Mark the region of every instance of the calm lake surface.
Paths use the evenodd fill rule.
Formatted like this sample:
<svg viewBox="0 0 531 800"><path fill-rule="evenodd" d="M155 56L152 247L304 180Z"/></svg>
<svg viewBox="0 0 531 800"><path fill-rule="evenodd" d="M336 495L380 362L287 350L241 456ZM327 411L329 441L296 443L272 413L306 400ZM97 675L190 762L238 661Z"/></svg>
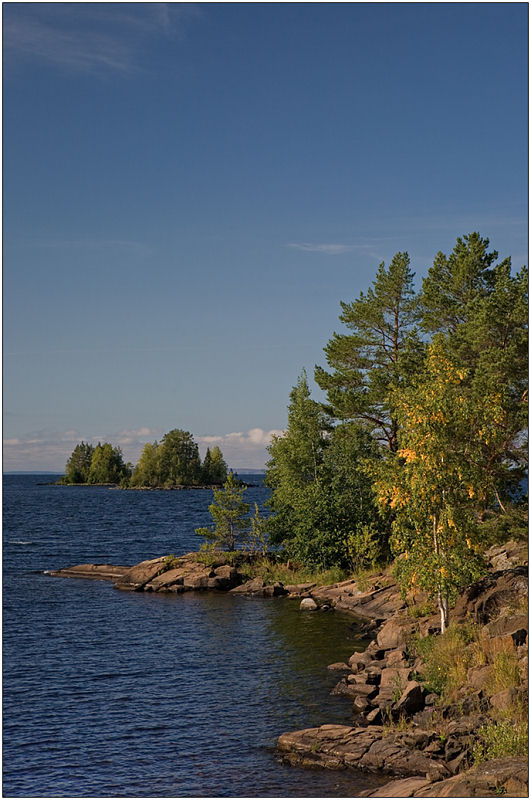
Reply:
<svg viewBox="0 0 531 800"><path fill-rule="evenodd" d="M284 731L331 722L351 724L350 702L328 695L338 676L325 669L330 662L343 660L363 645L350 618L338 614L300 614L297 601L194 593L168 595L117 592L109 582L51 578L42 572L83 562L132 564L167 553L184 554L201 544L193 529L210 523L211 491L127 492L97 487L58 487L38 484L55 477L9 475L4 477L3 708L3 795L9 797L348 797L375 783L375 779L355 772L310 771L281 765L274 753L276 738ZM246 501L264 503L268 491L261 486L247 489Z"/></svg>

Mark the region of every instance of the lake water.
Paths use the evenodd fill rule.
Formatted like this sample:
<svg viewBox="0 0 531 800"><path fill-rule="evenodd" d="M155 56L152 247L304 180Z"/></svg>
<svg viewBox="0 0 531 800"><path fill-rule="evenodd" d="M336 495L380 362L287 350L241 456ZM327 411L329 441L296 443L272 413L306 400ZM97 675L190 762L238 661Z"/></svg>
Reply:
<svg viewBox="0 0 531 800"><path fill-rule="evenodd" d="M350 618L337 614L300 613L297 601L201 593L166 595L118 592L108 582L48 577L43 571L85 562L132 564L167 553L184 554L201 544L193 529L210 523L211 491L129 492L100 487L60 487L38 484L55 478L48 476L4 476L3 709L3 797L348 797L375 783L375 779L357 772L309 771L280 764L274 750L276 739L284 731L333 722L352 723L349 701L328 695L338 676L325 669L329 663L345 659L363 645ZM268 492L262 486L247 489L246 501L263 503Z"/></svg>

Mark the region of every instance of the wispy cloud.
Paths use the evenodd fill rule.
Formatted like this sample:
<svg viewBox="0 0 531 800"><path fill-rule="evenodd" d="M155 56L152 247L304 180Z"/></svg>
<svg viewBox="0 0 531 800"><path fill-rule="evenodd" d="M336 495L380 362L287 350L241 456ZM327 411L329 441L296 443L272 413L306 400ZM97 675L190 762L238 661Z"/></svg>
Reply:
<svg viewBox="0 0 531 800"><path fill-rule="evenodd" d="M286 246L290 248L305 252L314 252L329 255L340 255L360 250L366 250L370 249L370 245L362 244L327 243L316 243L302 242L300 243L288 243Z"/></svg>
<svg viewBox="0 0 531 800"><path fill-rule="evenodd" d="M128 74L140 70L142 55L158 37L181 37L185 21L202 14L195 4L140 3L136 4L95 3L22 4L4 5L4 55L6 64L18 59L43 61L76 71L103 74L109 72Z"/></svg>
<svg viewBox="0 0 531 800"><path fill-rule="evenodd" d="M55 470L62 472L73 449L79 442L83 441L94 444L105 441L121 447L125 460L136 464L146 442L159 441L166 431L159 428L144 426L134 429L124 429L116 432L100 431L83 431L72 429L62 431L46 430L34 431L4 438L3 442L4 470ZM219 446L228 464L236 469L248 468L255 469L262 469L267 459L266 449L274 435L283 435L281 430L266 430L256 427L244 432L233 432L222 434L194 435L202 456L208 447Z"/></svg>

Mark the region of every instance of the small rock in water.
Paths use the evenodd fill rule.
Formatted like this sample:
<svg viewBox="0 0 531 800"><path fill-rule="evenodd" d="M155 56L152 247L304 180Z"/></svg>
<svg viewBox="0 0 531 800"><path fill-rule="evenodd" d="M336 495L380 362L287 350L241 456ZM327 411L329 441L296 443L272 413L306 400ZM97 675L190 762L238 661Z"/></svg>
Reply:
<svg viewBox="0 0 531 800"><path fill-rule="evenodd" d="M301 602L300 606L300 610L309 611L314 611L318 609L317 603L311 598L304 598Z"/></svg>

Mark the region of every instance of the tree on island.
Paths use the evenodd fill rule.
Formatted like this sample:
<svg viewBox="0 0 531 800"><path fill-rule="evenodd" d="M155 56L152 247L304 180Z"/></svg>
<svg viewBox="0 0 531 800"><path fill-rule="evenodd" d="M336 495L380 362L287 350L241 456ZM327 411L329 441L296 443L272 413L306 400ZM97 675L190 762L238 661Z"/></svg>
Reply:
<svg viewBox="0 0 531 800"><path fill-rule="evenodd" d="M122 451L120 447L113 447L110 443L98 444L93 451L87 482L92 484L103 483L119 483L130 477L131 471L130 466L124 463Z"/></svg>
<svg viewBox="0 0 531 800"><path fill-rule="evenodd" d="M163 436L158 449L158 454L161 484L167 487L179 485L197 485L201 483L201 464L198 447L193 438L191 433L180 429L173 429Z"/></svg>
<svg viewBox="0 0 531 800"><path fill-rule="evenodd" d="M215 524L210 528L205 527L196 529L195 533L211 542L215 548L231 551L244 545L250 525L249 515L250 505L242 499L247 487L239 485L233 473L230 471L222 489L214 491L213 502L208 508Z"/></svg>
<svg viewBox="0 0 531 800"><path fill-rule="evenodd" d="M460 587L478 578L484 566L481 557L481 535L476 510L478 498L482 504L487 496L492 496L492 481L484 461L484 444L497 435L497 426L503 415L497 394L478 398L466 392L466 374L448 356L443 339L438 339L429 347L426 373L419 382L396 398L401 425L399 449L375 466L375 486L380 503L393 511L391 547L396 559L397 576L404 587L424 590L436 597L441 619L441 633L447 628L450 605Z"/></svg>
<svg viewBox="0 0 531 800"><path fill-rule="evenodd" d="M190 433L180 429L173 429L164 435L161 442L146 443L131 478L130 485L134 487L169 488L177 486L222 485L227 476L227 467L220 449L216 447L207 450L203 463L201 463L198 447Z"/></svg>
<svg viewBox="0 0 531 800"><path fill-rule="evenodd" d="M92 457L94 450L94 446L83 441L76 446L66 464L65 471L65 475L63 479L64 483L87 483L88 477L90 470Z"/></svg>
<svg viewBox="0 0 531 800"><path fill-rule="evenodd" d="M157 441L151 443L149 442L145 444L138 462L133 471L130 483L131 486L135 486L156 487L160 485L160 473L159 454L158 450L159 446Z"/></svg>
<svg viewBox="0 0 531 800"><path fill-rule="evenodd" d="M120 483L128 480L131 473L130 465L124 463L122 451L119 447L114 447L109 443L99 444L95 446L82 442L75 447L66 465L65 474L61 482L68 484L77 484Z"/></svg>
<svg viewBox="0 0 531 800"><path fill-rule="evenodd" d="M223 458L222 452L218 446L214 446L211 451L208 447L202 465L202 479L204 484L223 484L227 478L227 465Z"/></svg>

